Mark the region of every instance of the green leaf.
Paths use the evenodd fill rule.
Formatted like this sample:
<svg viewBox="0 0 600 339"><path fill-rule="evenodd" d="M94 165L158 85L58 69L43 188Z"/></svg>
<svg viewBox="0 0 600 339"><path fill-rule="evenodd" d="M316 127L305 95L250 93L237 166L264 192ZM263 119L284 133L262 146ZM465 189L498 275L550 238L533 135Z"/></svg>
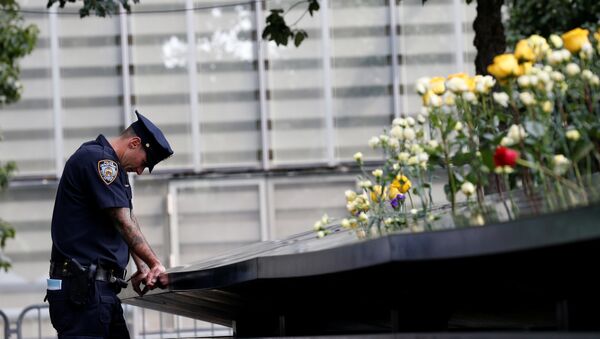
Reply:
<svg viewBox="0 0 600 339"><path fill-rule="evenodd" d="M465 152L463 153L458 153L454 155L451 159L451 163L458 167L463 166L470 163L475 158L475 154L471 152Z"/></svg>
<svg viewBox="0 0 600 339"><path fill-rule="evenodd" d="M298 47L300 46L304 39L308 37L308 35L305 31L301 30L299 30L295 33L294 42L295 46Z"/></svg>
<svg viewBox="0 0 600 339"><path fill-rule="evenodd" d="M320 7L318 0L309 0L309 4L308 9L310 15L313 16L313 12L319 11Z"/></svg>
<svg viewBox="0 0 600 339"><path fill-rule="evenodd" d="M529 134L536 138L540 138L544 135L546 130L545 126L541 123L536 121L525 121L524 126L524 128L528 134Z"/></svg>

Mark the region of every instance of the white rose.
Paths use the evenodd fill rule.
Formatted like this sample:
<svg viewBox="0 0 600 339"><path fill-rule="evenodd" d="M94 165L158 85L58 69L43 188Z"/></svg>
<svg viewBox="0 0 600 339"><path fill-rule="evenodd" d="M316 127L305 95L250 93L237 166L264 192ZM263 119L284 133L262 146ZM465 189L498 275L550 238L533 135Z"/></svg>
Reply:
<svg viewBox="0 0 600 339"><path fill-rule="evenodd" d="M415 156L411 156L408 160L408 165L416 165L418 162L418 158Z"/></svg>
<svg viewBox="0 0 600 339"><path fill-rule="evenodd" d="M468 91L468 86L466 82L463 78L457 77L453 77L455 78L452 78L446 82L446 87L451 91L455 93L461 93L467 91Z"/></svg>
<svg viewBox="0 0 600 339"><path fill-rule="evenodd" d="M558 49L563 47L563 42L560 36L556 35L557 34L553 34L551 35L550 35L549 39L551 43L554 48Z"/></svg>
<svg viewBox="0 0 600 339"><path fill-rule="evenodd" d="M440 107L442 104L442 100L439 96L435 94L431 94L429 97L429 105L433 107Z"/></svg>
<svg viewBox="0 0 600 339"><path fill-rule="evenodd" d="M430 147L435 149L436 148L440 145L439 144L437 140L430 140L428 143L428 144Z"/></svg>
<svg viewBox="0 0 600 339"><path fill-rule="evenodd" d="M573 63L569 63L566 67L566 71L568 75L573 76L574 76L580 73L580 68L577 64Z"/></svg>
<svg viewBox="0 0 600 339"><path fill-rule="evenodd" d="M455 132L456 131L461 131L463 129L463 125L460 121L456 123L454 127Z"/></svg>
<svg viewBox="0 0 600 339"><path fill-rule="evenodd" d="M570 165L570 160L565 157L565 156L561 154L558 154L553 157L553 170L555 174L560 175L565 174L568 169Z"/></svg>
<svg viewBox="0 0 600 339"><path fill-rule="evenodd" d="M419 162L425 162L429 160L429 156L426 152L422 152L417 155L417 157Z"/></svg>
<svg viewBox="0 0 600 339"><path fill-rule="evenodd" d="M366 222L370 219L369 218L364 212L361 212L358 217L358 220L362 222Z"/></svg>
<svg viewBox="0 0 600 339"><path fill-rule="evenodd" d="M406 120L406 121L409 127L410 126L414 126L416 122L415 123L415 119L411 117L407 117Z"/></svg>
<svg viewBox="0 0 600 339"><path fill-rule="evenodd" d="M571 55L570 51L566 49L562 49L561 51L560 49L561 56L561 60L563 61L567 61L571 59Z"/></svg>
<svg viewBox="0 0 600 339"><path fill-rule="evenodd" d="M531 84L530 79L528 75L523 75L519 77L518 77L517 81L518 85L522 88L526 88L530 86Z"/></svg>
<svg viewBox="0 0 600 339"><path fill-rule="evenodd" d="M475 191L476 189L474 185L470 182L466 181L461 185L461 190L463 194L464 194L468 197L472 195Z"/></svg>
<svg viewBox="0 0 600 339"><path fill-rule="evenodd" d="M599 86L600 84L600 78L599 76L594 74L591 80L590 79L590 84L595 86Z"/></svg>
<svg viewBox="0 0 600 339"><path fill-rule="evenodd" d="M323 226L320 220L314 223L313 228L315 231L319 231L322 227Z"/></svg>
<svg viewBox="0 0 600 339"><path fill-rule="evenodd" d="M378 146L380 142L379 138L374 136L369 140L368 145L372 148L374 148Z"/></svg>
<svg viewBox="0 0 600 339"><path fill-rule="evenodd" d="M390 132L390 135L395 138L402 140L404 138L403 129L403 128L398 125L395 125Z"/></svg>
<svg viewBox="0 0 600 339"><path fill-rule="evenodd" d="M416 134L413 128L412 128L409 127L404 129L403 134L405 139L410 141L415 139L416 138Z"/></svg>
<svg viewBox="0 0 600 339"><path fill-rule="evenodd" d="M345 192L345 196L348 202L355 200L357 196L356 192L355 192L351 190L346 190Z"/></svg>
<svg viewBox="0 0 600 339"><path fill-rule="evenodd" d="M424 95L429 89L429 86L430 78L427 77L423 77L418 79L415 88L416 86L416 90L420 95Z"/></svg>
<svg viewBox="0 0 600 339"><path fill-rule="evenodd" d="M503 107L508 107L508 105L509 97L507 93L501 92L495 92L494 91L493 96L494 101Z"/></svg>
<svg viewBox="0 0 600 339"><path fill-rule="evenodd" d="M341 222L341 226L345 228L350 228L351 226L350 221L348 219L344 218Z"/></svg>
<svg viewBox="0 0 600 339"><path fill-rule="evenodd" d="M388 141L388 145L393 149L398 149L400 145L399 140L396 138L390 138Z"/></svg>
<svg viewBox="0 0 600 339"><path fill-rule="evenodd" d="M561 82L565 80L565 77L563 73L556 71L552 72L551 75L552 80L553 80L557 82Z"/></svg>
<svg viewBox="0 0 600 339"><path fill-rule="evenodd" d="M397 157L400 162L405 162L409 159L410 155L408 152L400 152Z"/></svg>
<svg viewBox="0 0 600 339"><path fill-rule="evenodd" d="M503 137L500 142L501 145L504 146L511 146L515 144L515 142L512 138L508 137Z"/></svg>
<svg viewBox="0 0 600 339"><path fill-rule="evenodd" d="M571 129L566 132L566 138L572 141L576 141L580 139L581 136L579 131L575 129Z"/></svg>
<svg viewBox="0 0 600 339"><path fill-rule="evenodd" d="M592 45L588 42L582 46L580 53L579 51L579 54L580 58L583 60L589 60L593 56L594 52Z"/></svg>
<svg viewBox="0 0 600 339"><path fill-rule="evenodd" d="M508 138L513 139L514 143L518 143L522 140L527 136L527 134L522 126L514 124L509 127L509 129L507 135Z"/></svg>
<svg viewBox="0 0 600 339"><path fill-rule="evenodd" d="M383 171L380 169L375 169L372 173L374 177L379 178L383 175Z"/></svg>
<svg viewBox="0 0 600 339"><path fill-rule="evenodd" d="M421 146L417 144L413 144L410 149L410 150L412 154L417 154L423 152L423 150Z"/></svg>
<svg viewBox="0 0 600 339"><path fill-rule="evenodd" d="M475 94L472 92L465 92L462 94L462 98L466 101L471 103L475 103L477 102L477 98Z"/></svg>
<svg viewBox="0 0 600 339"><path fill-rule="evenodd" d="M419 123L420 124L424 124L426 123L426 119L425 118L422 114L418 114L417 119L417 120Z"/></svg>
<svg viewBox="0 0 600 339"><path fill-rule="evenodd" d="M358 153L355 153L353 157L356 162L362 162L363 154L360 152L356 152Z"/></svg>
<svg viewBox="0 0 600 339"><path fill-rule="evenodd" d="M529 106L535 104L536 101L533 95L529 92L523 92L519 94L519 97L521 101L524 105Z"/></svg>
<svg viewBox="0 0 600 339"><path fill-rule="evenodd" d="M455 101L456 96L454 93L450 92L446 92L443 97L443 103L448 106L454 106L456 99Z"/></svg>
<svg viewBox="0 0 600 339"><path fill-rule="evenodd" d="M594 74L588 69L586 69L581 72L582 78L588 81L590 81L593 77Z"/></svg>

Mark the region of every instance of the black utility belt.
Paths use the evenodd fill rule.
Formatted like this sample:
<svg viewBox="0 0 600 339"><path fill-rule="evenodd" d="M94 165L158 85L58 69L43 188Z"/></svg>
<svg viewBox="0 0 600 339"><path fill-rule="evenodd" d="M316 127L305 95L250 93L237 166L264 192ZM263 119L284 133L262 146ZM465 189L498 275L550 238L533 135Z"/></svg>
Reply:
<svg viewBox="0 0 600 339"><path fill-rule="evenodd" d="M91 298L95 293L95 285L94 281L104 281L110 283L115 289L116 294L123 288L127 287L127 283L124 279L126 271L122 269L116 269L97 263L93 263L88 266L81 265L76 259L72 258L67 261L51 261L50 270L50 277L68 280L70 284L69 291L69 298L72 303L78 306L86 305L90 302Z"/></svg>
<svg viewBox="0 0 600 339"><path fill-rule="evenodd" d="M80 270L84 270L89 271L91 266L85 266L81 265L78 267L73 267L77 265L73 261L69 261L59 262L51 261L50 268L50 277L57 278L61 279L71 277L76 273L73 272L79 272ZM126 270L122 269L115 269L115 268L99 265L95 267L95 272L94 276L95 280L111 282L114 282L115 279L124 279L126 274Z"/></svg>

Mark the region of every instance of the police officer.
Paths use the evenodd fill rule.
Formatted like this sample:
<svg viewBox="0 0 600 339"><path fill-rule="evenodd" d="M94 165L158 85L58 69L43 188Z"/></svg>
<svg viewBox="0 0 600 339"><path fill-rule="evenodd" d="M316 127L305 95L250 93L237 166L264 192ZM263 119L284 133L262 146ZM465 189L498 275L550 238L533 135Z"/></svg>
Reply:
<svg viewBox="0 0 600 339"><path fill-rule="evenodd" d="M102 134L95 140L84 143L67 161L58 187L53 214L51 232L53 242L47 296L52 324L61 338L129 338L118 293L127 283L123 280L130 253L138 269L131 277L133 288L140 296L153 288L168 286L168 277L161 262L152 250L141 232L139 223L133 212L131 189L126 172L142 173L146 167L151 171L155 165L174 153L162 132L148 119L136 111L138 119L119 136L108 141Z"/></svg>

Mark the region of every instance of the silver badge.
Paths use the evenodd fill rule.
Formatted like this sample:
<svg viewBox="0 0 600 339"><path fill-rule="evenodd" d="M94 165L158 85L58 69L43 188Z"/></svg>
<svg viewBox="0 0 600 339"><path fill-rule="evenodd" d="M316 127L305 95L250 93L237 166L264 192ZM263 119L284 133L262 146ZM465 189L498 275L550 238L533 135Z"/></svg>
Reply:
<svg viewBox="0 0 600 339"><path fill-rule="evenodd" d="M118 174L118 167L115 161L106 159L107 160L100 160L98 163L98 172L101 178L105 183L105 184L110 185L116 178Z"/></svg>

